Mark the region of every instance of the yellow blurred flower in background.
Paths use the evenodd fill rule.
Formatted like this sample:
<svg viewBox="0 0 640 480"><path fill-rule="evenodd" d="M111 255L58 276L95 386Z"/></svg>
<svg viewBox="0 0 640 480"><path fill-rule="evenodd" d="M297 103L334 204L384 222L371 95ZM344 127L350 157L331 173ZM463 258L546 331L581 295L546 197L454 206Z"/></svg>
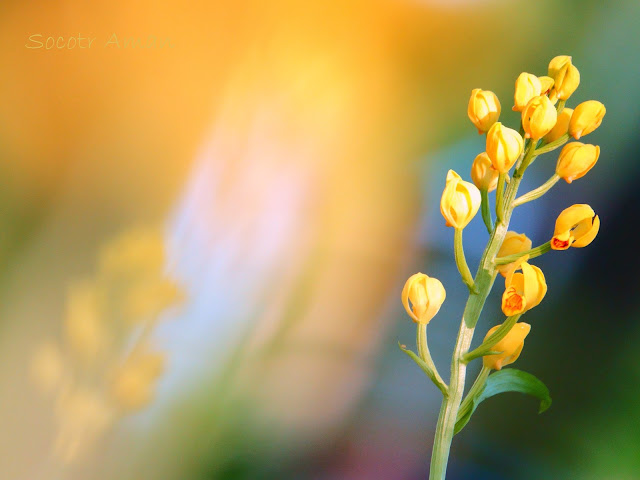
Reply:
<svg viewBox="0 0 640 480"><path fill-rule="evenodd" d="M72 463L90 450L93 443L122 415L141 409L152 401L155 385L164 368L166 359L164 354L150 349L149 342L157 318L166 309L174 305L183 298L182 291L173 280L164 274L165 264L164 241L159 230L134 229L117 237L101 250L97 277L74 283L69 290L62 347L52 341L45 342L34 353L31 364L31 374L34 382L43 392L55 395L55 418L57 431L53 452L62 464Z"/></svg>

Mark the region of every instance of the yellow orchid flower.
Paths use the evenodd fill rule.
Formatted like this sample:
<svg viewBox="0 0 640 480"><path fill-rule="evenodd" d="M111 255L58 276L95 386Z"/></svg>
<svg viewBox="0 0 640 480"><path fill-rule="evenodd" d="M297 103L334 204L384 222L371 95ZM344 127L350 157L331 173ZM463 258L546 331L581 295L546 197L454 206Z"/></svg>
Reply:
<svg viewBox="0 0 640 480"><path fill-rule="evenodd" d="M537 306L543 299L547 291L547 287L544 275L538 267L531 265L527 262L523 262L518 266L516 270L510 272L505 279L505 291L502 297L502 311L507 316L511 316L523 313ZM522 273L514 273L518 270L522 270Z"/></svg>
<svg viewBox="0 0 640 480"><path fill-rule="evenodd" d="M407 312L414 322L428 324L433 317L437 314L446 297L446 292L441 282L437 279L422 273L417 273L409 277L404 286L401 297L403 305Z"/></svg>
<svg viewBox="0 0 640 480"><path fill-rule="evenodd" d="M542 95L534 97L530 100L522 112L522 125L525 132L525 137L530 138L535 141L540 139L551 131L557 122L557 111L547 96Z"/></svg>
<svg viewBox="0 0 640 480"><path fill-rule="evenodd" d="M508 231L498 252L496 257L505 257L529 250L532 248L532 241L524 234L519 234L514 231ZM499 265L496 267L500 274L501 274L505 277L512 271L516 270L520 263L528 260L529 255L525 255L517 261L503 265Z"/></svg>
<svg viewBox="0 0 640 480"><path fill-rule="evenodd" d="M573 142L566 145L560 153L556 168L556 174L569 183L584 176L596 163L599 157L600 150L599 146L577 142Z"/></svg>
<svg viewBox="0 0 640 480"><path fill-rule="evenodd" d="M487 355L483 357L483 363L484 367L500 371L502 367L514 363L518 358L523 348L525 337L530 333L531 326L526 323L516 323L502 340L495 344L491 349L502 353L491 355ZM490 329L485 337L485 340L501 326L499 325Z"/></svg>
<svg viewBox="0 0 640 480"><path fill-rule="evenodd" d="M523 72L518 77L515 84L514 105L511 110L521 112L526 106L532 98L541 95L542 89L540 78L530 73Z"/></svg>
<svg viewBox="0 0 640 480"><path fill-rule="evenodd" d="M600 101L590 100L581 103L576 107L570 121L568 130L569 134L577 140L583 136L589 134L599 127L606 112L606 108Z"/></svg>
<svg viewBox="0 0 640 480"><path fill-rule="evenodd" d="M562 211L556 221L554 232L551 242L551 248L555 250L565 250L571 247L581 248L590 244L595 238L599 230L600 224L599 218L590 206L585 204L576 204Z"/></svg>
<svg viewBox="0 0 640 480"><path fill-rule="evenodd" d="M515 163L523 150L524 144L522 136L517 131L503 126L500 122L495 122L488 132L486 142L486 152L491 160L493 166L499 173L506 173Z"/></svg>
<svg viewBox="0 0 640 480"><path fill-rule="evenodd" d="M577 88L580 82L580 74L578 70L572 63L572 59L570 56L562 55L554 57L549 64L548 71L548 76L554 79L554 87L550 93L550 97L553 102L555 99L564 100L569 98Z"/></svg>
<svg viewBox="0 0 640 480"><path fill-rule="evenodd" d="M442 214L446 221L446 225L459 229L464 228L476 214L481 204L481 195L479 190L473 183L464 181L461 178L455 171L449 170L446 180L446 184L442 194L440 206Z"/></svg>
<svg viewBox="0 0 640 480"><path fill-rule="evenodd" d="M478 130L478 133L481 134L489 130L492 125L498 120L501 112L501 106L496 94L488 90L474 89L471 94L468 106L468 114L469 118Z"/></svg>
<svg viewBox="0 0 640 480"><path fill-rule="evenodd" d="M471 170L471 179L478 189L490 192L496 189L499 175L498 171L493 168L491 161L486 152L483 152L475 157Z"/></svg>

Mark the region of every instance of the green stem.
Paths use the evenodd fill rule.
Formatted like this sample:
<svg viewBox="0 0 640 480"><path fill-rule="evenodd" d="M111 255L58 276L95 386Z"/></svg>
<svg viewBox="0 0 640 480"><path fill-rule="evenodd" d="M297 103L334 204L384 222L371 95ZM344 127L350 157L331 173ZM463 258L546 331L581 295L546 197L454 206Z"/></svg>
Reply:
<svg viewBox="0 0 640 480"><path fill-rule="evenodd" d="M471 408L473 400L477 395L479 391L483 388L490 373L491 369L483 366L471 387L465 398L462 402L459 411L459 416L465 415L467 411Z"/></svg>
<svg viewBox="0 0 640 480"><path fill-rule="evenodd" d="M474 280L471 274L465 258L462 237L462 233L463 229L456 228L454 235L454 252L456 264L461 275L463 281L472 293L477 292L474 284Z"/></svg>
<svg viewBox="0 0 640 480"><path fill-rule="evenodd" d="M552 175L546 182L539 187L517 198L513 203L512 207L514 208L523 204L537 199L544 195L548 191L561 179L557 174Z"/></svg>
<svg viewBox="0 0 640 480"><path fill-rule="evenodd" d="M549 143L543 145L535 150L535 155L538 156L542 154L547 153L556 149L565 144L569 140L570 136L567 132L557 139Z"/></svg>
<svg viewBox="0 0 640 480"><path fill-rule="evenodd" d="M491 217L489 198L487 189L484 188L480 190L481 194L481 211L482 217L486 227L489 234L491 234L493 227L493 221Z"/></svg>
<svg viewBox="0 0 640 480"><path fill-rule="evenodd" d="M497 222L501 222L503 212L505 183L506 179L506 173L500 173L499 176L496 194L496 210Z"/></svg>
<svg viewBox="0 0 640 480"><path fill-rule="evenodd" d="M496 258L495 263L497 265L503 265L511 263L517 260L526 255L529 255L529 258L535 258L550 251L551 249L551 241L547 242L529 250L503 257Z"/></svg>
<svg viewBox="0 0 640 480"><path fill-rule="evenodd" d="M565 106L566 102L566 100L559 100L556 108L558 116L561 112L562 112Z"/></svg>
<svg viewBox="0 0 640 480"><path fill-rule="evenodd" d="M514 177L518 177L520 180L526 169L532 162L536 156L535 149L536 151L536 142L530 141L524 156L520 165L519 165L514 173ZM510 202L506 205L510 206Z"/></svg>
<svg viewBox="0 0 640 480"><path fill-rule="evenodd" d="M495 258L507 232L512 212L511 205L516 194L522 177L516 173L507 187L504 195L506 208L502 219L498 221L492 233L481 260L475 278L476 294L470 294L466 304L453 354L451 368L451 377L448 390L449 395L443 399L436 429L431 461L430 480L444 480L456 421L464 390L466 373L466 363L463 356L468 352L472 340L475 327L487 297L495 280L496 275L495 264Z"/></svg>
<svg viewBox="0 0 640 480"><path fill-rule="evenodd" d="M446 384L440 375L433 361L428 348L427 337L427 324L418 323L417 327L416 342L419 356L428 367L429 367L433 374L432 379L445 396L448 394Z"/></svg>

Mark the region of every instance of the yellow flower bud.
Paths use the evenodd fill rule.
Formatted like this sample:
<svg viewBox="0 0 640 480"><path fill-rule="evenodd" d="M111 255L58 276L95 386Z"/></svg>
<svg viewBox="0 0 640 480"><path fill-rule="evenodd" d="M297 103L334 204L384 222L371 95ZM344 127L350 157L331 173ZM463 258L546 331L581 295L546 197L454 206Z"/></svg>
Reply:
<svg viewBox="0 0 640 480"><path fill-rule="evenodd" d="M574 180L582 177L595 165L599 157L600 150L598 146L578 142L574 142L566 145L562 150L559 157L556 168L556 174L562 178L569 184Z"/></svg>
<svg viewBox="0 0 640 480"><path fill-rule="evenodd" d="M51 393L62 383L66 369L63 355L58 345L52 342L48 342L41 345L35 352L31 362L31 375L37 387L41 389L44 393Z"/></svg>
<svg viewBox="0 0 640 480"><path fill-rule="evenodd" d="M550 95L557 99L564 100L568 99L577 88L580 82L580 75L578 70L572 63L570 56L561 55L553 58L549 64L548 71L548 75L554 79L554 87Z"/></svg>
<svg viewBox="0 0 640 480"><path fill-rule="evenodd" d="M545 95L548 94L554 85L554 79L548 76L541 76L537 78L540 81L541 85L541 95Z"/></svg>
<svg viewBox="0 0 640 480"><path fill-rule="evenodd" d="M135 354L127 359L125 363L115 371L111 386L111 394L114 401L120 408L126 411L133 411L138 410L148 405L152 401L155 384L157 379L164 370L165 356L161 353L149 351Z"/></svg>
<svg viewBox="0 0 640 480"><path fill-rule="evenodd" d="M490 192L496 189L499 175L498 171L493 168L491 161L485 151L475 157L471 170L471 177L474 184L481 190L485 189Z"/></svg>
<svg viewBox="0 0 640 480"><path fill-rule="evenodd" d="M105 294L104 289L100 288L96 282L90 281L84 281L72 285L68 295L65 324L66 339L73 352L86 361L93 361L106 351L110 342L109 331L104 321L105 308Z"/></svg>
<svg viewBox="0 0 640 480"><path fill-rule="evenodd" d="M524 234L519 234L513 231L508 231L506 234L501 247L498 252L497 257L504 257L520 253L532 249L532 241ZM516 270L520 263L528 260L529 256L525 255L520 259L509 264L501 265L497 265L497 270L505 277L512 271Z"/></svg>
<svg viewBox="0 0 640 480"><path fill-rule="evenodd" d="M531 326L526 323L516 323L502 340L495 344L492 350L501 352L503 353L492 355L483 356L483 363L484 367L496 370L500 370L504 366L514 363L519 356L523 348L525 339L530 332ZM485 337L485 340L501 326L499 325L490 329Z"/></svg>
<svg viewBox="0 0 640 480"><path fill-rule="evenodd" d="M576 204L562 211L556 221L554 232L551 242L551 248L555 250L565 250L571 247L581 248L590 244L594 239L599 231L600 223L599 218L590 206L585 204Z"/></svg>
<svg viewBox="0 0 640 480"><path fill-rule="evenodd" d="M418 273L411 276L406 282L401 295L402 302L407 312L414 322L428 324L433 317L437 314L446 296L446 292L441 282L435 278L426 275L422 273Z"/></svg>
<svg viewBox="0 0 640 480"><path fill-rule="evenodd" d="M599 127L606 112L606 108L600 101L590 100L589 101L583 102L576 107L570 121L568 130L570 135L574 137L576 140L592 132Z"/></svg>
<svg viewBox="0 0 640 480"><path fill-rule="evenodd" d="M530 100L535 97L541 95L541 83L538 77L529 73L523 72L519 76L515 84L514 105L512 108L513 111L522 111Z"/></svg>
<svg viewBox="0 0 640 480"><path fill-rule="evenodd" d="M487 131L499 118L501 110L501 105L496 95L491 91L479 89L472 90L468 106L468 115L473 124L478 128L478 133L481 134Z"/></svg>
<svg viewBox="0 0 640 480"><path fill-rule="evenodd" d="M507 316L511 316L523 313L533 308L539 304L545 296L547 289L545 278L542 272L538 267L531 265L526 262L522 262L516 270L522 270L522 273L509 272L505 280L505 291L502 298L502 311Z"/></svg>
<svg viewBox="0 0 640 480"><path fill-rule="evenodd" d="M551 131L555 125L557 120L557 111L547 96L537 96L530 100L522 112L522 125L525 132L525 137L537 141Z"/></svg>
<svg viewBox="0 0 640 480"><path fill-rule="evenodd" d="M568 132L570 120L572 116L573 109L569 108L564 108L561 112L557 117L557 121L555 125L548 134L544 135L544 140L546 143L550 143L556 140Z"/></svg>
<svg viewBox="0 0 640 480"><path fill-rule="evenodd" d="M481 194L477 187L472 183L463 181L459 175L452 170L449 170L446 180L446 184L442 195L440 204L441 212L446 221L446 226L450 226L460 229L465 228L466 226L476 214L481 204Z"/></svg>
<svg viewBox="0 0 640 480"><path fill-rule="evenodd" d="M522 136L516 131L503 126L500 122L496 122L490 129L487 135L486 144L486 151L491 161L494 168L501 173L506 173L515 163L522 152L524 144Z"/></svg>
<svg viewBox="0 0 640 480"><path fill-rule="evenodd" d="M122 309L125 317L133 323L155 321L157 316L165 310L183 300L184 296L183 292L171 279L163 278L151 278L144 281L140 281L130 286L124 297L123 305Z"/></svg>

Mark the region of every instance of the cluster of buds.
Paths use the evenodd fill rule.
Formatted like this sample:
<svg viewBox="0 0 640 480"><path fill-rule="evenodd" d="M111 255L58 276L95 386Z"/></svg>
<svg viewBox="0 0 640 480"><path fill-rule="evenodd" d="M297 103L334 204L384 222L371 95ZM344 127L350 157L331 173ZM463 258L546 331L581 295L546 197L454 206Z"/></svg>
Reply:
<svg viewBox="0 0 640 480"><path fill-rule="evenodd" d="M471 182L464 181L454 170L449 170L441 198L440 209L447 226L455 228L457 234L463 230L482 208L485 223L493 241L498 222L507 227L512 210L517 206L540 197L561 178L569 183L584 176L595 166L600 154L599 146L577 142L568 143L560 152L554 175L547 184L519 198L508 198L505 185L518 181L536 157L563 145L572 137L577 140L594 131L601 123L606 111L603 104L594 100L585 101L573 109L565 108L565 103L577 89L580 82L580 74L569 56L557 56L549 62L548 75L540 77L523 71L516 79L513 110L521 113L520 131L506 127L500 121L501 103L492 91L473 89L468 105L468 117L481 134L486 134L486 150L476 156L471 167ZM590 245L598 233L600 220L589 205L578 204L565 209L557 218L552 238L545 244L532 249L532 242L525 234L511 231L502 234L495 258L493 274L500 273L505 277L505 288L502 298L502 311L508 317L518 317L539 304L548 292L545 276L539 267L528 263L531 259L549 251ZM445 289L438 280L419 273L409 278L402 293L402 302L408 314L415 322L427 324L438 311L445 298ZM497 370L517 360L531 325L516 323L493 347L494 353L484 357L485 367ZM465 278L466 267L459 233L456 239L456 260L459 269L473 296L473 280ZM496 211L498 218L496 225L491 219L488 194L496 190ZM500 327L496 326L487 333L487 338ZM515 197L516 185L512 190Z"/></svg>
<svg viewBox="0 0 640 480"><path fill-rule="evenodd" d="M164 369L166 354L152 349L150 337L161 313L181 300L182 293L176 282L165 275L166 259L164 239L159 231L138 229L121 235L106 245L100 253L98 270L95 276L72 285L68 294L62 341L47 341L34 352L31 368L33 380L42 392L55 397L55 421L57 430L53 453L64 464L74 461L120 417L139 410L151 403L157 381Z"/></svg>

